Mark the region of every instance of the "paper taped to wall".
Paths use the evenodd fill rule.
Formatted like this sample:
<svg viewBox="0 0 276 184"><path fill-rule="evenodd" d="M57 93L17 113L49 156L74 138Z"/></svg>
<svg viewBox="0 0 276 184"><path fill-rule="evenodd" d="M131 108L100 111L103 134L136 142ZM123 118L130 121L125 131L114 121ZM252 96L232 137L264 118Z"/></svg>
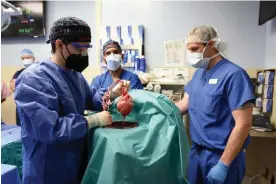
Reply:
<svg viewBox="0 0 276 184"><path fill-rule="evenodd" d="M178 66L182 67L186 66L185 55L185 44L184 40L170 40L164 42L165 54L165 66Z"/></svg>

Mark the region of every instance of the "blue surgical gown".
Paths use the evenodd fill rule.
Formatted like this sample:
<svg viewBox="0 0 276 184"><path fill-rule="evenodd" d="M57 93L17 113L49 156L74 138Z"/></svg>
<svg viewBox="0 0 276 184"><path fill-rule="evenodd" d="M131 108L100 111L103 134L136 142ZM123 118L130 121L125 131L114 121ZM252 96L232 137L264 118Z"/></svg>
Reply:
<svg viewBox="0 0 276 184"><path fill-rule="evenodd" d="M254 101L255 97L252 83L247 73L243 69L224 58L208 71L204 69L198 69L195 73L191 81L184 87L189 96L188 110L190 118L190 133L193 144L189 162L190 163L188 180L191 184L200 182L207 183L202 181L197 180L201 176L195 176L199 173L203 174L203 179L205 180L211 167L215 165L220 157L226 146L229 137L235 125L234 119L232 115L232 111L236 110L244 105L245 103ZM195 150L199 148L209 150L213 153L213 157L206 151L198 156ZM244 163L244 156L237 156L237 159L243 159L243 161L239 160L233 162L232 167L237 163ZM202 166L206 170L197 171L192 167L198 164ZM246 148L249 142L249 134L242 148ZM229 169L234 171L232 173L237 173L236 169ZM242 169L244 167L239 165L237 166ZM242 151L239 155L243 155ZM193 180L192 178L196 179L197 181ZM231 179L231 173L229 175Z"/></svg>
<svg viewBox="0 0 276 184"><path fill-rule="evenodd" d="M107 71L102 74L95 77L92 81L90 87L93 88L100 89L101 92L106 92L108 88L113 82L112 76L111 75L109 71ZM127 80L130 81L130 89L143 89L143 86L139 78L136 74L126 70L122 69L119 79L123 80ZM95 101L97 107L100 107L101 105L101 104L98 100L96 103Z"/></svg>
<svg viewBox="0 0 276 184"><path fill-rule="evenodd" d="M23 176L22 183L46 184L54 183L59 184L75 184L80 183L85 166L86 153L85 146L85 139L88 128L86 119L83 117L85 109L93 110L93 105L94 101L99 101L101 97L100 92L93 88L90 89L88 84L84 78L80 73L62 68L50 60L46 60L32 65L21 74L16 81L15 100L20 119L22 123L22 131L21 135L23 147Z"/></svg>

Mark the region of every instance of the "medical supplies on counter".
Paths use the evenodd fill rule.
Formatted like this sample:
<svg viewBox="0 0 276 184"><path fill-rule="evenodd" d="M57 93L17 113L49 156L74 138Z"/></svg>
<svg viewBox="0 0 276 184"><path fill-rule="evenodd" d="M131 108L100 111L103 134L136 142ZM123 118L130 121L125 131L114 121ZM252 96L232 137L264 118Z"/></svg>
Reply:
<svg viewBox="0 0 276 184"><path fill-rule="evenodd" d="M275 76L275 70L273 69L269 70L260 71L258 72L257 77L258 84L256 88L256 93L258 96L257 100L256 101L255 106L260 109L263 113L272 113L273 107L273 92L275 89L275 84L274 80Z"/></svg>

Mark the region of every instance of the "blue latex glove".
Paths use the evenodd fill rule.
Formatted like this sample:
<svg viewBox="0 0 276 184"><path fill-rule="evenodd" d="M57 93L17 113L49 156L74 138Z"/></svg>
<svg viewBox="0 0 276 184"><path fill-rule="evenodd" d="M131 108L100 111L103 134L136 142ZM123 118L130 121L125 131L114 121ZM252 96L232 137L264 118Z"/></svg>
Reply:
<svg viewBox="0 0 276 184"><path fill-rule="evenodd" d="M225 179L227 175L228 169L229 167L222 162L220 160L209 172L207 176L208 182L208 184L223 184Z"/></svg>

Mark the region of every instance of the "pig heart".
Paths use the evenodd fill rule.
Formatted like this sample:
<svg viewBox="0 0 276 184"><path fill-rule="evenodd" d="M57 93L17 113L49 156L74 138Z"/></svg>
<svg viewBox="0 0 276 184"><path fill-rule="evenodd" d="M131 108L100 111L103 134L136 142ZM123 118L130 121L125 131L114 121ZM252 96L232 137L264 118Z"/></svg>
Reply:
<svg viewBox="0 0 276 184"><path fill-rule="evenodd" d="M133 100L131 96L127 94L123 96L122 95L117 104L117 108L118 110L122 115L122 116L126 117L125 116L129 115L132 110L133 106Z"/></svg>

